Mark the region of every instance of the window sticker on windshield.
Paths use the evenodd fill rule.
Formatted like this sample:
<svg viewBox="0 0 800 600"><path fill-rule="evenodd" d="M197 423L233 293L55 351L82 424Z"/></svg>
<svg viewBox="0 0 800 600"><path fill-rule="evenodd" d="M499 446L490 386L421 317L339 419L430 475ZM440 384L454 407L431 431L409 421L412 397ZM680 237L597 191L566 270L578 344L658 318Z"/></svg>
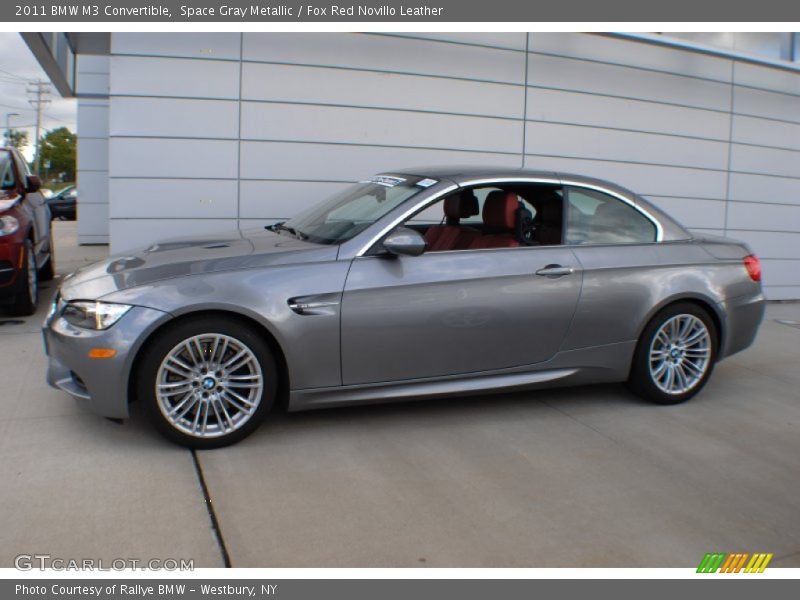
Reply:
<svg viewBox="0 0 800 600"><path fill-rule="evenodd" d="M428 178L421 180L415 185L417 185L424 188L432 187L431 186L437 183L437 180Z"/></svg>
<svg viewBox="0 0 800 600"><path fill-rule="evenodd" d="M404 178L395 177L391 176L379 175L378 176L374 176L362 182L363 183L373 183L381 185L387 187L394 187L406 181Z"/></svg>

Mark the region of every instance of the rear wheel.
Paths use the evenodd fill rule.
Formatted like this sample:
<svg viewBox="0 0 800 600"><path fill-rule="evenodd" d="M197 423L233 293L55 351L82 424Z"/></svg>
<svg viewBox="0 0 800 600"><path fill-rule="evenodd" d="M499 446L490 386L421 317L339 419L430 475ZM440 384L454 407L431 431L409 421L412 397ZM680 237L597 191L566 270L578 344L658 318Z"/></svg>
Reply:
<svg viewBox="0 0 800 600"><path fill-rule="evenodd" d="M676 404L688 400L700 391L707 382L713 370L717 352L717 332L713 321L707 311L692 303L682 302L669 306L657 314L645 328L637 346L628 383L630 388L640 397L659 404Z"/></svg>
<svg viewBox="0 0 800 600"><path fill-rule="evenodd" d="M7 309L10 314L22 316L26 316L34 314L37 306L39 289L38 286L38 274L34 249L30 239L26 239L23 246L22 269L16 276L23 279L18 283L18 291L14 298L13 303L9 305Z"/></svg>
<svg viewBox="0 0 800 600"><path fill-rule="evenodd" d="M246 437L258 427L272 406L277 392L278 372L271 350L262 338L237 319L228 317L198 317L181 322L167 329L147 346L137 377L138 397L144 401L149 417L159 431L170 440L189 447L207 449L230 445Z"/></svg>

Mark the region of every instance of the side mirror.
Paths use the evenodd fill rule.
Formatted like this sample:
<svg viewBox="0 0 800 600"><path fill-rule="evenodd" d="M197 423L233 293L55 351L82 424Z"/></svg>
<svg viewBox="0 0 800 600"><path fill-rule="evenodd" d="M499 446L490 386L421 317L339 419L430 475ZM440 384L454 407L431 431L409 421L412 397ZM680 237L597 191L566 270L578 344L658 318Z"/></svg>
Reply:
<svg viewBox="0 0 800 600"><path fill-rule="evenodd" d="M416 231L412 229L404 227L398 227L386 236L382 244L384 249L388 252L394 255L419 256L425 251L427 244L422 236Z"/></svg>
<svg viewBox="0 0 800 600"><path fill-rule="evenodd" d="M26 184L25 189L26 193L33 193L38 192L42 185L40 178L35 175L30 175L26 177Z"/></svg>

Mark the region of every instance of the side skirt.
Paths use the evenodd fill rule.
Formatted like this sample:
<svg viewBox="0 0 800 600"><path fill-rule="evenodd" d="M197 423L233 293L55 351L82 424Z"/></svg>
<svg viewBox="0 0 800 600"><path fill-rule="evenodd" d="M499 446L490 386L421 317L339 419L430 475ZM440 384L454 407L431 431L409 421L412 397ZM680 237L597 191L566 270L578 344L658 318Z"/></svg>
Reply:
<svg viewBox="0 0 800 600"><path fill-rule="evenodd" d="M633 352L636 342L625 342L605 346L562 352L544 363L524 368L516 368L498 372L406 381L296 390L290 391L289 408L291 412L338 406L392 402L421 399L498 393L593 383L619 382L627 379Z"/></svg>
<svg viewBox="0 0 800 600"><path fill-rule="evenodd" d="M325 407L369 403L394 402L412 399L443 397L527 389L532 386L564 378L575 373L575 370L564 369L532 373L489 376L430 381L413 381L398 383L312 389L291 392L290 410L297 411Z"/></svg>

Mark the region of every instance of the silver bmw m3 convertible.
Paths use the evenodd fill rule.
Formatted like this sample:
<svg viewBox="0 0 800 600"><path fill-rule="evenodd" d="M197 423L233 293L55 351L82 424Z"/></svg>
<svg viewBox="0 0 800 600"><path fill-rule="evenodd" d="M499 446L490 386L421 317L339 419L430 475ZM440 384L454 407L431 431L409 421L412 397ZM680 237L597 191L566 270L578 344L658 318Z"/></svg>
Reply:
<svg viewBox="0 0 800 600"><path fill-rule="evenodd" d="M575 384L625 381L637 395L663 405L691 399L705 385L717 361L751 345L764 313L759 261L744 244L729 239L694 235L636 194L608 182L562 173L474 168L423 168L391 171L360 182L286 222L233 234L169 240L88 266L65 278L44 325L49 384L85 401L94 412L110 418L127 418L131 400L142 402L157 429L173 441L196 448L220 447L243 439L261 423L277 400L293 411L348 404L486 393Z"/></svg>

